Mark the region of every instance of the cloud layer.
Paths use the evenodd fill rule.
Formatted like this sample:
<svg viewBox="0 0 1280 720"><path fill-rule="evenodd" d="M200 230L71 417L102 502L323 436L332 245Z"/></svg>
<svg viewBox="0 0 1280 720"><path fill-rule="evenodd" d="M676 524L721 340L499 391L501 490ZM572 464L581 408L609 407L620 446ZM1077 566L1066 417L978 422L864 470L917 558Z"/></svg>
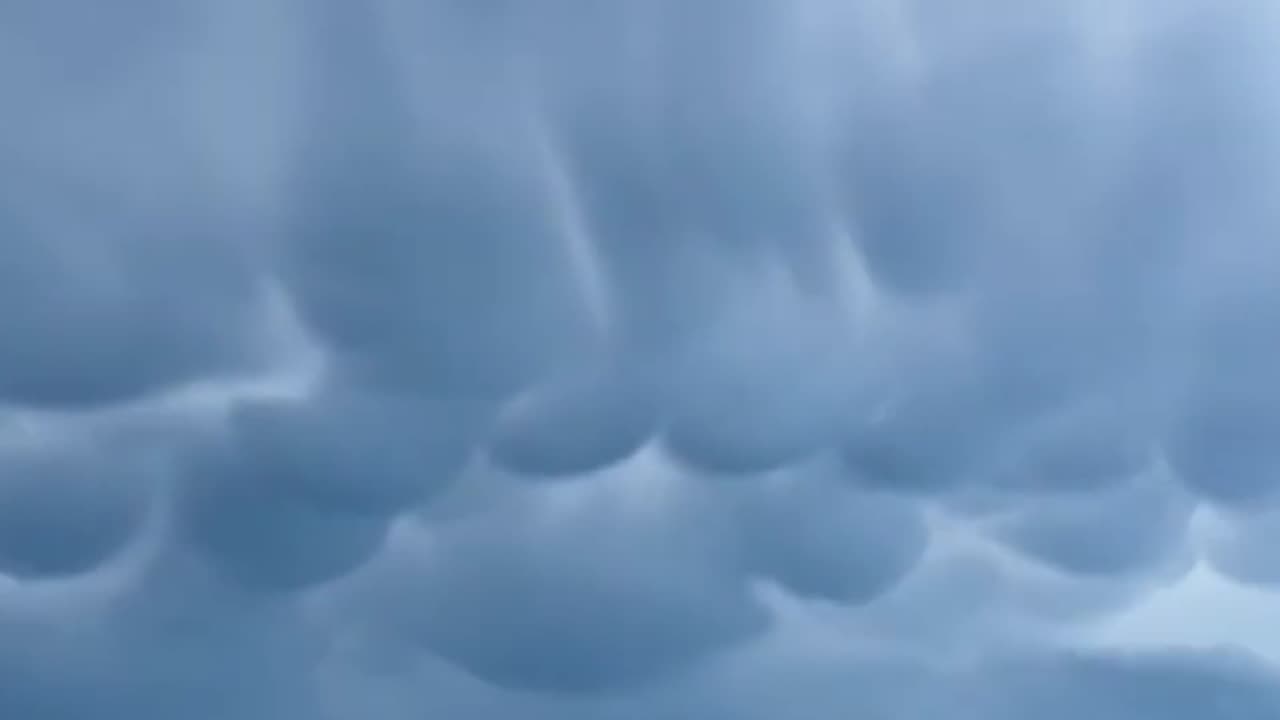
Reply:
<svg viewBox="0 0 1280 720"><path fill-rule="evenodd" d="M1280 17L1261 0L947 3L927 0L418 2L126 0L98 19L72 1L7 3L0 21L0 201L0 715L58 720L106 716L208 720L442 716L618 719L646 717L1271 718L1280 712L1280 679L1247 649L1179 647L1176 631L1154 649L1095 642L1098 629L1206 572L1262 590L1280 582L1268 550L1280 536L1276 313L1273 187L1280 164L1280 77L1272 58Z"/></svg>

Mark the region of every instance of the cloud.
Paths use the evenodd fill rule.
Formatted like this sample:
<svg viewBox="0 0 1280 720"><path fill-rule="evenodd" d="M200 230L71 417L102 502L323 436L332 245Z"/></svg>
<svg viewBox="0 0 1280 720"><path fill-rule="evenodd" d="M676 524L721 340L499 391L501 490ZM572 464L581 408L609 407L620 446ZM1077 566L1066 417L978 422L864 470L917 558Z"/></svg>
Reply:
<svg viewBox="0 0 1280 720"><path fill-rule="evenodd" d="M1273 717L1279 704L1273 670L1233 651L1173 647L1181 636L1166 628L1140 654L1105 631L1214 572L1219 592L1271 592L1276 470L1273 207L1280 91L1271 59L1280 17L1262 1L987 2L963 8L926 0L633 2L185 2L166 7L135 0L93 22L67 1L0 8L0 88L14 109L0 123L0 686L0 714L66 720L103 715L234 720L276 717L775 717L800 713L878 717Z"/></svg>
<svg viewBox="0 0 1280 720"><path fill-rule="evenodd" d="M572 373L529 389L509 401L496 417L489 444L490 452L497 463L514 471L533 476L574 476L602 469L620 462L635 453L655 432L658 423L655 390L644 372L629 368L620 360Z"/></svg>
<svg viewBox="0 0 1280 720"><path fill-rule="evenodd" d="M485 679L510 687L555 691L590 691L647 682L691 661L752 636L767 624L766 612L753 597L746 573L741 568L731 522L695 488L680 488L678 479L641 457L623 469L644 475L647 487L616 487L605 477L586 481L600 486L564 487L553 495L523 494L500 505L432 527L421 541L396 552L368 578L355 577L357 597L373 596L378 615L391 625L382 632L440 654Z"/></svg>
<svg viewBox="0 0 1280 720"><path fill-rule="evenodd" d="M1092 717L1120 719L1151 714L1190 719L1215 717L1262 718L1275 711L1277 699L1270 670L1228 653L1083 654L1006 652L967 667L950 667L900 661L875 663L863 658L793 658L790 666L764 665L776 674L766 686L750 683L751 671L736 673L734 689L752 688L735 698L727 686L712 717L772 717L785 712L799 698L816 710L835 713L860 711L889 717L924 718L946 713L958 718L994 718L1014 720L1023 717L1072 718L1085 711ZM752 668L763 675L763 668Z"/></svg>
<svg viewBox="0 0 1280 720"><path fill-rule="evenodd" d="M1141 478L1113 491L1101 492L1082 498L1057 498L1031 502L1027 507L1006 520L997 522L996 534L1012 546L1059 569L1086 574L1121 573L1157 564L1185 550L1178 541L1185 536L1192 506L1177 494L1170 498L1167 489L1155 483L1168 481L1167 476L1156 480Z"/></svg>
<svg viewBox="0 0 1280 720"><path fill-rule="evenodd" d="M844 337L851 325L834 303L820 299L769 296L778 291L768 285L778 280L766 276L737 289L726 301L726 309L677 360L669 405L670 419L665 434L666 444L676 456L696 467L733 474L775 469L804 459L838 441L856 397L856 356L851 342Z"/></svg>
<svg viewBox="0 0 1280 720"><path fill-rule="evenodd" d="M192 217L135 219L113 209L128 198L108 190L92 190L87 198L71 183L41 187L39 177L27 187L7 193L4 254L0 323L7 341L0 357L0 397L7 403L54 408L81 408L124 402L213 375L242 374L261 366L264 353L255 319L265 304L251 269L235 247L215 239L234 226L209 217L203 209Z"/></svg>
<svg viewBox="0 0 1280 720"><path fill-rule="evenodd" d="M473 434L464 409L441 403L420 402L389 393L325 385L301 400L249 400L232 408L228 430L248 472L259 476L248 482L319 507L375 514L392 512L422 503L447 485L464 466Z"/></svg>
<svg viewBox="0 0 1280 720"><path fill-rule="evenodd" d="M140 530L149 512L150 494L158 475L155 465L143 450L118 442L112 445L111 438L77 433L67 437L49 437L35 428L12 438L0 448L0 477L5 478L0 490L0 516L4 519L0 534L0 565L6 575L34 580L72 576L93 570L120 552Z"/></svg>
<svg viewBox="0 0 1280 720"><path fill-rule="evenodd" d="M888 592L912 570L926 550L930 534L922 512L911 500L875 491L865 491L841 481L840 475L820 466L780 474L742 492L739 509L743 548L755 571L775 580L795 594L854 604L866 602Z"/></svg>
<svg viewBox="0 0 1280 720"><path fill-rule="evenodd" d="M389 527L389 519L384 515L319 506L291 496L263 482L271 476L261 474L233 449L215 439L208 445L193 448L188 461L178 466L182 479L175 496L176 536L199 551L232 581L257 589L293 591L339 577L367 563L377 552Z"/></svg>

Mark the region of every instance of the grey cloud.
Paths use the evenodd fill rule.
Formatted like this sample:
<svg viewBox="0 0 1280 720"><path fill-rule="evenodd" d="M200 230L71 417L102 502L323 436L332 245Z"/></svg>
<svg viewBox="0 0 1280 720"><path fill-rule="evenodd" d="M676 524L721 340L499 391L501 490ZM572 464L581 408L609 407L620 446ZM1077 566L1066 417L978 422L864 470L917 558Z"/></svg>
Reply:
<svg viewBox="0 0 1280 720"><path fill-rule="evenodd" d="M636 452L656 430L658 398L652 382L643 380L645 373L629 367L620 360L600 367L590 367L581 373L544 383L512 399L496 418L489 449L498 463L514 471L535 476L572 476L599 470L619 462Z"/></svg>
<svg viewBox="0 0 1280 720"><path fill-rule="evenodd" d="M685 490L652 478L668 487L654 496L613 493L607 488L565 488L561 499L532 496L511 499L501 506L444 523L428 532L420 547L388 557L390 568L375 566L369 578L355 577L356 586L369 585L356 597L371 597L377 615L390 624L391 636L408 639L501 686L558 692L597 691L655 681L674 669L745 640L763 628L768 618L751 594L745 573L739 569L731 526Z"/></svg>
<svg viewBox="0 0 1280 720"><path fill-rule="evenodd" d="M0 293L0 324L7 339L0 357L0 396L9 403L70 408L118 403L207 377L252 371L262 365L265 353L255 319L264 306L250 266L237 254L234 225L207 217L135 221L126 214L109 212L103 207L114 199L86 200L67 187L63 186L10 194Z"/></svg>
<svg viewBox="0 0 1280 720"><path fill-rule="evenodd" d="M1198 503L1227 507L1202 550L1217 570L1254 585L1275 583L1266 542L1276 481L1271 213L1276 97L1267 63L1278 20L1259 0L1067 5L1000 0L962 9L938 2L551 2L273 3L258 16L241 5L128 3L102 21L64 28L43 5L12 3L0 17L68 52L55 58L0 28L0 88L19 106L5 122L0 278L0 405L15 421L0 427L0 668L0 713L70 719L92 715L240 718L358 714L585 717L788 717L804 710L889 717L1271 717L1277 709L1270 672L1210 657L1065 655L1045 648L1180 576L1190 561L1187 524ZM224 53L235 46L281 86L260 113L218 112L200 88L245 98L272 84L236 75ZM804 638L802 615L838 644L880 643L882 658L824 664L787 645ZM291 342L319 354L317 376L243 387L230 380L264 376ZM273 291L307 337L284 337ZM270 15L278 24L249 42L238 32ZM420 672L441 697L414 697ZM122 430L112 424L140 414L148 426Z"/></svg>
<svg viewBox="0 0 1280 720"><path fill-rule="evenodd" d="M539 46L548 113L576 185L586 219L618 298L620 321L641 345L668 343L706 327L705 302L717 296L716 280L701 273L724 269L769 247L797 248L820 242L827 220L820 215L821 181L810 137L798 131L801 111L791 94L802 86L788 70L787 9L774 3L710 4L697 8L664 2L629 6L616 13L559 2L542 22L552 25ZM747 72L758 82L735 81Z"/></svg>
<svg viewBox="0 0 1280 720"><path fill-rule="evenodd" d="M1152 469L1158 462L1155 433L1157 426L1152 410L1134 402L1126 392L1097 399L1086 399L1019 429L1019 439L992 476L992 485L1000 489L1033 492L1087 492L1107 489Z"/></svg>
<svg viewBox="0 0 1280 720"><path fill-rule="evenodd" d="M1187 552L1184 542L1193 506L1162 473L1149 470L1145 477L1141 475L1115 489L1082 495L1029 500L1009 518L996 523L995 534L1019 550L1065 571L1092 574L1124 573L1149 569Z"/></svg>
<svg viewBox="0 0 1280 720"><path fill-rule="evenodd" d="M469 118L485 130L478 140L467 135L480 131L438 121L439 107L416 105L402 74L412 65L396 55L385 10L354 12L329 4L307 16L301 123L293 152L298 159L291 216L282 241L283 276L307 325L366 375L383 382L433 387L445 394L510 392L590 347L588 321L548 199L534 135L519 120L526 112L515 97L489 115ZM481 59L455 68L461 77L426 79L441 97L430 102L464 102L471 83L496 82Z"/></svg>
<svg viewBox="0 0 1280 720"><path fill-rule="evenodd" d="M929 532L919 508L910 500L880 492L862 490L843 482L838 468L828 461L759 481L760 486L745 489L739 502L745 555L755 570L802 596L814 596L851 604L866 602L888 592L915 567L929 542Z"/></svg>
<svg viewBox="0 0 1280 720"><path fill-rule="evenodd" d="M323 508L374 514L390 513L425 502L448 486L465 465L478 421L469 417L468 408L395 395L386 392L328 384L304 400L246 401L231 410L229 431L254 484Z"/></svg>
<svg viewBox="0 0 1280 720"><path fill-rule="evenodd" d="M202 379L261 370L265 360L261 269L251 256L255 226L242 211L225 203L226 193L211 180L209 157L199 144L183 105L185 63L175 55L183 45L198 47L200 33L193 2L160 7L151 2L126 2L92 21L71 3L38 4L21 2L4 7L4 71L0 84L7 100L0 154L4 156L0 280L0 330L6 338L0 356L0 399L9 404L62 408L99 407L128 401Z"/></svg>
<svg viewBox="0 0 1280 720"><path fill-rule="evenodd" d="M995 717L1019 718L1032 714L1042 717L1078 717L1081 713L1092 717L1121 719L1138 716L1201 718L1221 717L1247 719L1268 717L1280 710L1280 697L1276 693L1272 671L1254 660L1226 652L1201 654L1172 653L1151 655L1109 656L1070 655L1032 664L1023 677L1029 676L1025 691L997 701ZM1072 697L1070 708L1059 703L1061 697Z"/></svg>
<svg viewBox="0 0 1280 720"><path fill-rule="evenodd" d="M912 720L943 716L967 720L1021 720L1028 717L1072 719L1086 716L1118 720L1154 716L1194 720L1223 717L1249 720L1270 717L1279 707L1273 669L1249 657L1227 652L1088 653L1058 650L1003 650L984 660L961 666L893 656L875 659L855 651L832 653L790 649L773 656L761 649L732 664L637 702L622 701L583 712L579 716L625 719L648 717L771 718L786 717L800 709L817 713Z"/></svg>
<svg viewBox="0 0 1280 720"><path fill-rule="evenodd" d="M319 505L293 495L278 484L269 484L274 467L252 465L253 456L239 453L239 448L221 435L195 438L177 463L181 478L175 494L175 537L196 549L229 579L260 590L293 591L340 577L366 563L381 546L391 520L385 515Z"/></svg>
<svg viewBox="0 0 1280 720"><path fill-rule="evenodd" d="M1259 506L1234 511L1221 510L1211 515L1204 541L1204 552L1212 566L1219 572L1238 581L1267 587L1280 581L1280 569L1271 550L1278 527L1276 510L1269 504Z"/></svg>
<svg viewBox="0 0 1280 720"><path fill-rule="evenodd" d="M0 656L5 678L0 684L0 708L29 717L73 720L100 715L147 718L167 717L176 713L195 718L267 718L284 708L293 713L305 706L310 663L321 657L324 638L313 633L293 602L266 601L222 584L185 558L168 554L138 571L129 571L127 588L70 584L44 591L43 602L20 603L5 597L3 628L8 642Z"/></svg>
<svg viewBox="0 0 1280 720"><path fill-rule="evenodd" d="M146 457L125 447L109 447L99 438L76 437L68 439L35 436L6 442L0 450L0 561L0 571L15 577L32 579L71 576L90 571L119 553L139 530L148 513L150 493L157 480L157 469Z"/></svg>
<svg viewBox="0 0 1280 720"><path fill-rule="evenodd" d="M1204 302L1191 335L1205 351L1191 364L1188 381L1166 440L1168 455L1181 477L1191 488L1215 501L1239 504L1266 497L1273 491L1276 462L1272 436L1276 425L1276 408L1265 388L1277 352L1269 329L1273 305L1270 288L1245 275L1251 283L1221 291ZM1247 262L1258 256L1245 251L1241 257Z"/></svg>
<svg viewBox="0 0 1280 720"><path fill-rule="evenodd" d="M651 684L697 662L704 662L761 635L769 619L753 588L752 578L771 579L797 594L857 605L889 593L919 561L929 537L922 515L910 500L848 486L837 462L823 460L758 478L745 487L724 479L700 480L650 447L617 468L556 485L528 487L490 505L436 517L412 541L392 542L387 554L343 583L361 614L376 606L374 623L391 646L415 643L458 663L478 677L507 687L551 691L602 691ZM461 491L492 471L473 466L457 489Z"/></svg>
<svg viewBox="0 0 1280 720"><path fill-rule="evenodd" d="M766 276L728 300L729 307L678 363L669 401L670 413L664 441L677 457L699 467L731 474L775 469L803 459L837 441L856 402L856 348L847 338L852 322L830 299L796 296L797 290L776 290L769 285L779 280Z"/></svg>
<svg viewBox="0 0 1280 720"><path fill-rule="evenodd" d="M956 486L984 468L1010 425L1009 417L988 405L990 396L983 384L971 377L956 378L952 368L940 368L937 374L906 390L903 396L890 399L884 411L864 418L853 426L843 448L844 459L857 477L874 486L901 491L938 490Z"/></svg>

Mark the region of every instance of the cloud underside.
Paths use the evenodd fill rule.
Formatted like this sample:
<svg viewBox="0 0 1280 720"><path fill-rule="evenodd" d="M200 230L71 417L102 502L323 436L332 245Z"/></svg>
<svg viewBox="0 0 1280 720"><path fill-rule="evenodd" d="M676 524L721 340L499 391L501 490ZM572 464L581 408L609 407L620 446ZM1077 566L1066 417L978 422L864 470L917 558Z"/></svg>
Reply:
<svg viewBox="0 0 1280 720"><path fill-rule="evenodd" d="M1233 651L1097 649L1090 630L1200 567L1258 589L1280 582L1271 550L1280 527L1280 407L1272 375L1280 360L1273 178L1279 168L1274 10L1259 0L1090 3L777 0L536 3L123 2L99 23L58 0L0 8L0 175L0 716L57 720L93 717L635 717L1271 718L1280 712L1280 687L1265 664Z"/></svg>

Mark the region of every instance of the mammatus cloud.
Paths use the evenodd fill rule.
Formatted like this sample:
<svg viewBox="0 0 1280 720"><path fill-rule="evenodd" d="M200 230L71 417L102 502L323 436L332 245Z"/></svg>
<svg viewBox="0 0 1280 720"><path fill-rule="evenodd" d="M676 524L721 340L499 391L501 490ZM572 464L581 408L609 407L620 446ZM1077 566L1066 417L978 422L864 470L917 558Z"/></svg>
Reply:
<svg viewBox="0 0 1280 720"><path fill-rule="evenodd" d="M1271 192L1280 169L1280 76L1272 59L1280 18L1262 0L942 3L924 0L419 2L125 0L109 10L18 0L0 13L0 587L0 715L47 720L111 717L246 720L286 717L764 718L850 715L873 718L1276 718L1280 710L1273 646L1212 647L1242 633L1188 633L1159 617L1213 618L1230 593L1269 593L1280 574L1268 551L1277 535L1276 260Z"/></svg>

